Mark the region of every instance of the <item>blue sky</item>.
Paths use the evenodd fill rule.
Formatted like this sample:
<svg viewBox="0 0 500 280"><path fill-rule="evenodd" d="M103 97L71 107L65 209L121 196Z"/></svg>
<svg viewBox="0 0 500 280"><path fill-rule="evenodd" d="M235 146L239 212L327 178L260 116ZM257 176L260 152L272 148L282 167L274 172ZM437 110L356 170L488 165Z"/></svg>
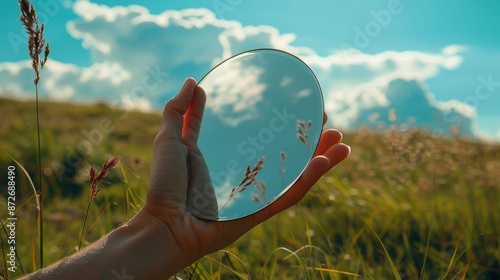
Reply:
<svg viewBox="0 0 500 280"><path fill-rule="evenodd" d="M156 109L175 92L187 75L199 78L218 61L238 52L258 47L271 47L284 49L300 56L313 68L323 88L326 110L334 126L345 129L366 125L377 127L381 121L389 123L389 109L396 109L399 122L405 122L412 116L417 119L410 124L446 130L459 122L463 133L476 137L500 139L500 48L499 19L500 1L437 1L409 0L345 1L268 1L258 0L184 1L95 1L45 0L34 2L40 17L46 24L46 36L52 47L51 60L42 74L41 93L51 99L84 102L108 100L129 108ZM4 1L0 16L3 23L0 28L0 91L2 95L23 98L31 96L32 88L24 34L20 22L17 1ZM127 96L137 92L142 79L152 76L160 84L142 96Z"/></svg>

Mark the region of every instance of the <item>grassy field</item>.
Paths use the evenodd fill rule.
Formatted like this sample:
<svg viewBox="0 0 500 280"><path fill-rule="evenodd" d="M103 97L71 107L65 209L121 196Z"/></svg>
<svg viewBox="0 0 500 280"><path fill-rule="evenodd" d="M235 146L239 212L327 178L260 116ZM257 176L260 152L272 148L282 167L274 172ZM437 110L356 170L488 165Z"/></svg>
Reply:
<svg viewBox="0 0 500 280"><path fill-rule="evenodd" d="M500 146L469 141L465 139L447 139L433 138L423 131L398 132L390 128L380 135L363 129L346 135L343 141L352 147L352 154L347 160L321 179L301 203L255 228L225 250L205 257L179 274L180 278L203 279L478 279L500 279ZM84 239L84 245L88 245L132 216L143 203L148 175L152 141L159 124L159 116L154 114L126 113L101 104L89 106L49 103L41 103L41 111L44 199L44 263L48 264L75 252L78 245L89 194L88 168L91 164L99 169L104 160L118 154L122 161L109 175L105 186L92 205L88 218L87 228L91 227ZM0 99L0 187L0 217L4 223L7 217L7 167L15 165L17 189L16 199L17 213L16 241L21 269L9 276L18 276L35 270L39 266L36 204L30 184L13 158L26 168L36 185L36 135L34 103ZM4 267L7 251L6 232L1 230L3 251L0 266Z"/></svg>

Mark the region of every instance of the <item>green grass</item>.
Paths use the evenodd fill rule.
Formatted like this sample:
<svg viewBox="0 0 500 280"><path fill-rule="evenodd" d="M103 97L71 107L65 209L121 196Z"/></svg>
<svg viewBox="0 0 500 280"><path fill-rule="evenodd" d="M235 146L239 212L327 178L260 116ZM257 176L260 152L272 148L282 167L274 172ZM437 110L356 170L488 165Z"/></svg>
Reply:
<svg viewBox="0 0 500 280"><path fill-rule="evenodd" d="M253 229L223 252L218 252L205 257L178 275L183 278L200 279L238 279L248 277L257 279L500 279L500 186L498 176L500 168L500 146L469 141L465 139L444 139L432 138L422 131L400 132L389 130L381 134L360 130L346 135L344 141L352 147L352 156L320 180L301 203ZM90 163L99 168L105 158L120 154L122 166L111 171L107 180L109 184L99 193L91 207L87 225L92 228L85 237L83 246L88 245L132 216L143 204L151 157L151 145L160 121L158 114L125 113L105 105L83 106L52 103L41 103L42 142L45 218L44 263L48 264L76 251L88 197L88 167ZM0 99L0 146L22 164L36 181L36 141L34 103ZM16 234L18 254L27 273L36 269L37 250L36 213L33 191L23 173L17 168L17 230ZM7 166L16 164L5 153L0 151L0 186L6 186ZM0 199L1 219L5 221L6 199ZM7 249L5 232L1 230L3 249ZM6 196L6 187L0 187L1 198ZM94 138L85 136L92 131Z"/></svg>

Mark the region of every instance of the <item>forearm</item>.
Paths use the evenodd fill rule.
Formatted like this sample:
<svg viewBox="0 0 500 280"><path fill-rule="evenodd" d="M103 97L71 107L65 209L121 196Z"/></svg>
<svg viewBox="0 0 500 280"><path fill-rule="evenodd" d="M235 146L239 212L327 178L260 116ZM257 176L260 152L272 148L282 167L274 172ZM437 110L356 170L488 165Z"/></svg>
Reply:
<svg viewBox="0 0 500 280"><path fill-rule="evenodd" d="M172 244L176 244L166 228L160 225L156 226L152 223L148 223L147 218L140 213L126 224L116 229L76 254L68 257L48 267L29 275L21 279L144 279L165 279L188 265L189 260L183 256L183 252L178 252Z"/></svg>

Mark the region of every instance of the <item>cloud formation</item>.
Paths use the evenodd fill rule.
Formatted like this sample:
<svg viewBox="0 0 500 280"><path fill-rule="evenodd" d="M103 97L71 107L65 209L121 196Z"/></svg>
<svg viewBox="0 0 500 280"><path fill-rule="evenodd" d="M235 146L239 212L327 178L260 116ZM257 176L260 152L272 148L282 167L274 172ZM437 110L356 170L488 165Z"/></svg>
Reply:
<svg viewBox="0 0 500 280"><path fill-rule="evenodd" d="M240 122L254 118L258 115L256 104L261 101L263 92L266 88L266 85L259 82L259 77L264 70L254 66L243 67L239 61L233 61L232 63L219 67L210 73L210 79L205 79L200 83L207 94L207 98L206 107L212 110L226 125L237 126Z"/></svg>
<svg viewBox="0 0 500 280"><path fill-rule="evenodd" d="M476 112L472 107L455 100L443 102L437 101L425 82L443 71L457 69L462 61L463 46L446 46L440 53L428 53L416 51L387 51L375 54L368 54L355 50L340 50L328 56L320 56L311 48L294 46L295 35L282 33L272 26L244 26L239 22L220 19L211 11L206 9L190 9L153 14L140 5L110 7L86 1L78 1L73 5L74 12L79 18L68 23L67 28L71 36L82 41L82 46L92 54L93 64L87 68L49 59L43 73L39 88L42 95L50 99L83 102L103 100L128 108L146 110L161 109L164 103L174 95L186 76L200 78L220 61L242 51L257 48L275 48L288 51L300 57L314 70L323 89L326 112L330 115L331 124L342 129L353 129L360 126L380 127L381 122L391 123L389 111L396 112L397 120L421 127L437 128L447 131L458 124L463 135L478 137ZM10 62L0 63L0 93L19 98L29 98L33 91L33 74L28 61L14 63Z"/></svg>

